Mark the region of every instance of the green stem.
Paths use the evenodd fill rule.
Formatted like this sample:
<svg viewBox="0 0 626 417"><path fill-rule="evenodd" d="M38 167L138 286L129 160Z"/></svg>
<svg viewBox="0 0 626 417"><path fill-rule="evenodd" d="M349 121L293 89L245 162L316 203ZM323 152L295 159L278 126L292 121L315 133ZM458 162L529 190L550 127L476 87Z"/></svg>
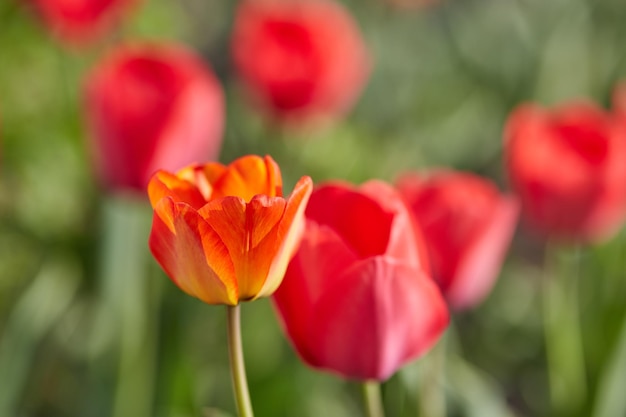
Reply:
<svg viewBox="0 0 626 417"><path fill-rule="evenodd" d="M419 385L419 397L420 417L445 417L446 413L446 401L444 387L445 382L446 354L446 342L447 336L445 333L440 340L422 360L423 369L423 377Z"/></svg>
<svg viewBox="0 0 626 417"><path fill-rule="evenodd" d="M367 417L384 417L384 412L381 394L380 385L377 381L370 380L363 382L362 387L364 398L365 404L365 408Z"/></svg>
<svg viewBox="0 0 626 417"><path fill-rule="evenodd" d="M102 254L103 270L102 313L114 319L119 343L119 358L117 378L111 415L115 417L147 417L153 415L152 409L154 400L158 328L158 311L160 304L160 295L154 282L149 279L147 265L149 252L145 242L149 231L149 208L143 199L137 200L123 196L114 196L106 201L104 216L106 223Z"/></svg>
<svg viewBox="0 0 626 417"><path fill-rule="evenodd" d="M543 300L543 311L546 351L547 356L551 403L555 415L571 415L580 409L585 402L587 394L584 357L579 315L578 274L580 255L580 248L575 248L575 253L560 253L549 247L546 254L547 263L552 262L557 266L555 276L548 273L548 265L546 265L547 275L544 279Z"/></svg>
<svg viewBox="0 0 626 417"><path fill-rule="evenodd" d="M253 413L250 398L246 376L241 336L240 315L240 308L238 304L234 306L227 306L228 346L233 386L238 413L240 417L253 417Z"/></svg>

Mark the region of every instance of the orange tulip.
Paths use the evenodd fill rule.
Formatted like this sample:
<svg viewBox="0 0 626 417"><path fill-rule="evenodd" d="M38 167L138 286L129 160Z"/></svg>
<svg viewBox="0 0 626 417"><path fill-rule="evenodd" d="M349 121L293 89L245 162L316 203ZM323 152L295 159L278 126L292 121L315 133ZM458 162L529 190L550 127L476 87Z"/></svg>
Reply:
<svg viewBox="0 0 626 417"><path fill-rule="evenodd" d="M271 157L245 156L227 166L217 163L187 166L175 174L164 171L156 172L147 187L154 214L149 244L153 255L174 283L187 293L209 304L237 305L241 301L247 301L271 295L281 283L288 263L298 246L304 226L304 210L312 190L312 180L308 177L301 178L289 198L283 198L281 173L278 166Z"/></svg>

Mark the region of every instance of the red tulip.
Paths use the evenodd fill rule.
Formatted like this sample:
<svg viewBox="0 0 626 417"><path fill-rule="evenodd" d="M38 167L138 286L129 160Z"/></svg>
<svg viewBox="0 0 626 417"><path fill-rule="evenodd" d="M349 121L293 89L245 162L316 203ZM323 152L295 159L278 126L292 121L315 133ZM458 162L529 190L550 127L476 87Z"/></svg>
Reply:
<svg viewBox="0 0 626 417"><path fill-rule="evenodd" d="M381 182L369 182L358 188L338 183L324 185L314 190L306 211L306 231L300 247L288 268L284 281L273 297L287 335L304 361L314 367L330 370L348 378L362 380L371 379L384 380L407 362L420 356L435 343L447 325L449 317L445 303L436 285L427 271L425 250L406 206L393 188Z"/></svg>
<svg viewBox="0 0 626 417"><path fill-rule="evenodd" d="M369 74L370 66L369 56L357 26L347 11L336 2L324 0L246 0L238 7L232 39L232 52L235 66L249 94L256 103L279 119L300 121L304 119L335 118L347 112L359 94Z"/></svg>
<svg viewBox="0 0 626 417"><path fill-rule="evenodd" d="M212 72L199 58L183 48L172 45L136 45L121 47L110 54L97 66L88 78L85 92L87 120L96 161L103 181L108 187L144 190L152 174L159 169L174 171L199 159L216 159L220 150L224 116L222 90Z"/></svg>
<svg viewBox="0 0 626 417"><path fill-rule="evenodd" d="M138 0L31 0L47 26L49 27L53 34L62 40L71 44L82 44L100 37L109 30L123 18L135 4Z"/></svg>
<svg viewBox="0 0 626 417"><path fill-rule="evenodd" d="M620 226L626 210L626 131L612 116L590 103L579 102L566 104L550 110L527 104L516 109L508 120L505 132L507 167L511 183L521 200L523 213L530 224L545 234L556 238L587 241L605 238L616 232Z"/></svg>
<svg viewBox="0 0 626 417"><path fill-rule="evenodd" d="M282 195L282 182L279 168L270 157L245 156L226 166L216 163L189 166L174 174L164 171L157 172L149 183L148 190L154 213L152 229L149 242L153 255L174 283L187 293L209 304L235 305L241 302L271 295L282 281L288 263L298 245L304 226L304 210L312 188L311 178L305 176L297 183L291 196L285 200Z"/></svg>
<svg viewBox="0 0 626 417"><path fill-rule="evenodd" d="M397 187L409 205L423 233L429 252L434 275L444 295L452 307L456 309L468 308L477 304L489 293L499 272L500 267L509 245L517 222L518 204L515 198L501 195L495 185L487 180L472 174L442 171L426 177L413 174L406 175L398 180Z"/></svg>

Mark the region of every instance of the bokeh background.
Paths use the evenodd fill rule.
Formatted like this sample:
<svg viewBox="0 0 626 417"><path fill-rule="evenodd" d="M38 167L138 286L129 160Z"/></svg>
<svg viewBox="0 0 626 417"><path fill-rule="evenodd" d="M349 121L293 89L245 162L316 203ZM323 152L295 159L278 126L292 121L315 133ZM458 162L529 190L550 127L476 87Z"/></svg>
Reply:
<svg viewBox="0 0 626 417"><path fill-rule="evenodd" d="M0 416L83 417L213 416L234 414L226 347L225 309L206 305L183 294L163 275L146 248L152 212L145 197L109 194L98 186L88 157L80 92L85 72L94 64L107 44L82 48L66 47L50 36L25 1L0 0ZM249 106L233 74L228 45L236 2L223 0L150 0L142 2L108 43L123 39L176 40L198 51L214 69L226 92L227 120L220 160L226 163L243 154L271 154L281 166L288 191L301 175L311 175L315 182L337 178L357 183L373 178L392 180L402 171L444 166L479 173L507 189L502 160L502 130L508 113L520 102L533 101L548 105L584 96L608 107L613 86L626 74L626 4L621 0L449 0L424 6L417 0L343 0L358 22L373 57L372 75L357 105L343 121L314 132L275 128ZM546 267L545 242L520 225L493 293L481 306L455 315L436 360L443 360L444 377L433 375L430 354L403 369L382 386L387 416L419 416L427 391L445 394L448 417L555 416L550 391L569 398L571 405L558 411L565 416L626 417L626 237L623 233L603 244L559 249ZM362 415L360 392L355 384L304 366L283 337L268 299L243 305L243 338L253 405L258 416L335 417ZM547 274L568 274L576 277L585 379L572 392L550 385L541 294ZM570 387L566 374L562 387Z"/></svg>

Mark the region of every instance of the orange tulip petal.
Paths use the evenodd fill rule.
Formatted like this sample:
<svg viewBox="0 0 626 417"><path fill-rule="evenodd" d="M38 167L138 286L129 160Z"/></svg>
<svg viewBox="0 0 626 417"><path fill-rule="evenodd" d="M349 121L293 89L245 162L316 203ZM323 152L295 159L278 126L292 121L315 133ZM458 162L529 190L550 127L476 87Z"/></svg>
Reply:
<svg viewBox="0 0 626 417"><path fill-rule="evenodd" d="M287 203L283 198L279 197L270 198L264 195L256 195L247 206L247 217L248 223L251 227L249 241L249 245L250 249L255 249L270 236L275 241L278 236L274 236L273 230L279 223L283 217Z"/></svg>
<svg viewBox="0 0 626 417"><path fill-rule="evenodd" d="M186 174L193 178L193 182L196 183L203 195L207 201L213 199L213 184L227 171L227 167L217 162L205 164L204 166L199 166L192 172ZM178 175L181 175L180 171Z"/></svg>
<svg viewBox="0 0 626 417"><path fill-rule="evenodd" d="M152 253L171 279L185 292L200 299L208 304L219 304L236 305L238 301L237 294L237 285L234 266L230 259L227 248L216 233L209 225L195 210L185 203L176 203L172 198L164 198L156 205L152 229L149 242Z"/></svg>
<svg viewBox="0 0 626 417"><path fill-rule="evenodd" d="M148 185L148 193L151 204L154 209L163 197L170 197L176 202L185 202L196 209L202 207L206 202L199 190L194 184L166 171L157 171L151 179Z"/></svg>
<svg viewBox="0 0 626 417"><path fill-rule="evenodd" d="M212 198L214 199L227 196L237 196L243 198L247 203L256 195L262 194L271 197L282 196L282 182L279 168L272 158L268 156L264 158L254 155L249 155L238 159L231 163L219 178L212 182L214 188Z"/></svg>
<svg viewBox="0 0 626 417"><path fill-rule="evenodd" d="M280 246L273 250L272 261L265 284L257 296L260 297L271 295L278 287L282 281L289 262L298 248L301 236L304 230L304 213L313 188L313 184L310 177L302 177L298 182L288 200L283 216L278 225L274 239Z"/></svg>
<svg viewBox="0 0 626 417"><path fill-rule="evenodd" d="M278 227L277 226L285 211L286 201L279 197L255 196L248 205L241 197L226 197L222 199L212 201L199 212L213 228L227 247L234 265L238 282L239 300L248 300L256 297L266 280L272 262L281 242L276 240Z"/></svg>
<svg viewBox="0 0 626 417"><path fill-rule="evenodd" d="M180 178L190 182L195 185L195 186L202 195L206 202L210 199L212 192L212 187L211 182L207 180L206 175L204 175L205 166L199 165L190 165L178 171L176 175Z"/></svg>
<svg viewBox="0 0 626 417"><path fill-rule="evenodd" d="M237 254L245 250L245 243L247 235L245 213L246 207L246 203L241 197L230 196L210 201L197 212L207 221L220 237L228 249L231 256L237 256Z"/></svg>

